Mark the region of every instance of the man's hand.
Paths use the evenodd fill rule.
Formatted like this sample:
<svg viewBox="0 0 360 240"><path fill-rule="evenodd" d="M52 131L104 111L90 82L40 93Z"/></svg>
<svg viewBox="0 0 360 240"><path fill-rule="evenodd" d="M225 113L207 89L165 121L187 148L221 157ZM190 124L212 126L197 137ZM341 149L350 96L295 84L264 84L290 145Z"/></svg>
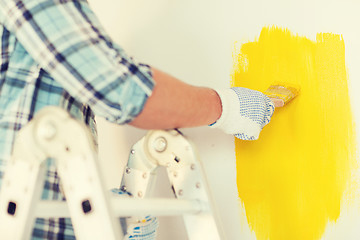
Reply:
<svg viewBox="0 0 360 240"><path fill-rule="evenodd" d="M266 96L263 93L245 88L236 87L229 89L217 91L222 103L222 116L210 127L222 129L226 133L235 135L238 138L244 140L254 140L258 139L260 132L265 125L269 123L275 109L274 103Z"/></svg>

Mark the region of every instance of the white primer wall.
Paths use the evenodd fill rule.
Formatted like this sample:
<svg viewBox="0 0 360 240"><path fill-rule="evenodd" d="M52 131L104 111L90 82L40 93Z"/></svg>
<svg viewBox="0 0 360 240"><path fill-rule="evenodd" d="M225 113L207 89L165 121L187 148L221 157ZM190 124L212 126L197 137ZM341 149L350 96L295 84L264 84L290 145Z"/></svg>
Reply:
<svg viewBox="0 0 360 240"><path fill-rule="evenodd" d="M300 1L282 0L254 0L250 1L234 0L130 0L89 0L90 4L115 42L119 43L128 53L141 61L159 68L188 83L215 88L224 88L230 86L230 77L232 66L232 51L234 41L246 42L255 40L263 26L273 25L285 27L294 32L314 40L317 32L330 32L343 34L346 48L346 63L349 70L352 102L357 125L360 123L360 83L360 26L360 2L356 0L304 0ZM182 130L197 146L201 158L205 166L207 175L218 206L221 210L221 220L224 224L227 239L256 239L248 228L244 211L239 205L236 184L236 169L233 137L207 127ZM147 132L127 126L114 126L98 118L98 123L101 161L108 188L117 187L120 183L122 171L132 145ZM336 225L331 223L323 239L360 239L360 191L355 193L354 208L343 208L341 217ZM187 240L181 217L171 218L160 218L161 225L158 239ZM161 171L156 196L172 197L169 183L165 181L165 173Z"/></svg>

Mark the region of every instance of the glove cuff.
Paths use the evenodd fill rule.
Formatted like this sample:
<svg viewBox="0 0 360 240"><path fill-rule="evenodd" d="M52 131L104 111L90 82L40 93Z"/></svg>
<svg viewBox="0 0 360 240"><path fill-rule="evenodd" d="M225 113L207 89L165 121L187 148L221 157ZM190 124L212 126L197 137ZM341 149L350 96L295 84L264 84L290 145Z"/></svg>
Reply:
<svg viewBox="0 0 360 240"><path fill-rule="evenodd" d="M227 133L233 134L232 133L225 131L226 127L224 126L229 118L230 113L231 115L231 110L236 109L240 109L240 104L238 98L236 94L233 90L229 88L230 89L225 89L215 90L219 96L221 101L222 107L222 113L220 117L217 121L210 125L208 125L212 128L218 128L223 130Z"/></svg>
<svg viewBox="0 0 360 240"><path fill-rule="evenodd" d="M258 139L261 129L259 125L255 122L248 118L241 115L240 112L241 107L238 95L236 93L233 89L227 89L215 90L219 96L221 101L222 107L222 113L219 119L214 123L208 126L219 129L228 134L232 134L239 138L243 140L254 140Z"/></svg>

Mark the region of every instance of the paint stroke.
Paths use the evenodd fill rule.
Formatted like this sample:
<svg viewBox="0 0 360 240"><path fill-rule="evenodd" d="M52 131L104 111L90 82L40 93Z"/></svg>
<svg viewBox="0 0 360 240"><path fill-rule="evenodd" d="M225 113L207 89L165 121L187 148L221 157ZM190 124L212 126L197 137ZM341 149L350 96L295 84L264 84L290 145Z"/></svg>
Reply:
<svg viewBox="0 0 360 240"><path fill-rule="evenodd" d="M328 222L337 220L340 214L340 207L343 195L349 181L352 164L356 162L355 149L355 133L348 91L348 81L345 63L345 45L341 35L326 33L318 33L315 41L292 34L289 30L276 27L265 27L256 41L243 44L234 54L234 69L232 85L263 91L274 82L287 82L301 87L300 95L285 107L277 109L270 124L265 127L258 141L243 141L236 139L237 183L239 196L244 207L249 226L255 233L258 240L305 240L320 239Z"/></svg>

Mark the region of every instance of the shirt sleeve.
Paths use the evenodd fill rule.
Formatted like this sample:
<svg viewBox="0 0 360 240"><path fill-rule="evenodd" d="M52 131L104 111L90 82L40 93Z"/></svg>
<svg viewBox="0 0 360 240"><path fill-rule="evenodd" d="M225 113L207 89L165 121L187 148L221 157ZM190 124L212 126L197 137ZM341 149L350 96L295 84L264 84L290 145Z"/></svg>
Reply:
<svg viewBox="0 0 360 240"><path fill-rule="evenodd" d="M124 52L124 50L112 42L85 0L0 0L0 22L13 33L36 62L54 78L73 97L79 101L90 106L96 115L104 117L110 121L121 124L129 122L140 113L154 86L150 67L136 62Z"/></svg>

